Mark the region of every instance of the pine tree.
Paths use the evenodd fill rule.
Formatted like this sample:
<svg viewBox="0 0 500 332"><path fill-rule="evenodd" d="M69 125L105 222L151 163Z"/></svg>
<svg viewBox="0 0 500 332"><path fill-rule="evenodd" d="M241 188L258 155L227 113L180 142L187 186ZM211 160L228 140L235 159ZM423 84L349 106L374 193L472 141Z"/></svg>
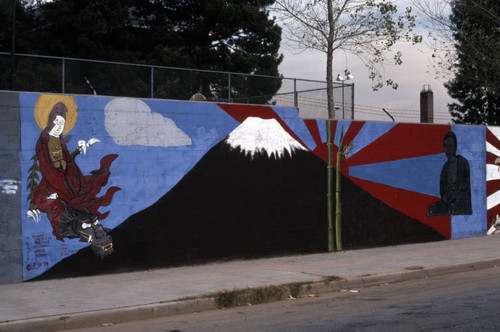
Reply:
<svg viewBox="0 0 500 332"><path fill-rule="evenodd" d="M278 67L282 60L279 50L281 38L281 29L269 15L268 8L275 1L269 0L185 0L181 1L161 1L154 6L154 18L147 23L152 29L166 35L168 48L156 48L150 57L154 61L163 60L167 65L179 66L174 62L179 61L188 67L275 76L279 75ZM266 79L234 77L231 83L235 101L239 98L256 97L249 101L253 103L264 103L281 87L281 82ZM227 96L227 77L222 75L210 75L210 80L206 80L206 75L202 75L199 79L201 89L206 92L209 88L220 97ZM138 11L136 16L148 17Z"/></svg>
<svg viewBox="0 0 500 332"><path fill-rule="evenodd" d="M273 0L57 0L48 2L42 2L29 10L30 22L23 22L23 28L18 29L16 40L16 53L24 53L155 65L279 76L278 67L282 60L279 50L281 39L281 29L269 15L269 8ZM67 90L73 93L86 93L70 89L73 85L77 88L87 77L98 92L115 95L123 95L127 90L129 96L149 96L149 70L116 70L112 75L104 71L102 66L81 68L73 68L67 78ZM215 93L219 99L228 96L227 85L227 76L189 72L158 72L155 76L156 86L155 97L164 98L187 99L201 88L204 94ZM255 96L252 103L266 103L281 86L280 80L260 80L256 77L235 79L231 84L233 98ZM9 52L8 36L0 33L0 51ZM3 15L9 23L9 8L0 7L0 23ZM130 71L134 71L135 80L130 80ZM26 63L25 68L34 69ZM43 82L45 87L51 84Z"/></svg>
<svg viewBox="0 0 500 332"><path fill-rule="evenodd" d="M444 84L450 96L458 101L447 105L455 123L461 123L491 125L500 125L500 2L496 0L457 0L452 3L452 10L451 19L457 54L456 73L454 79Z"/></svg>

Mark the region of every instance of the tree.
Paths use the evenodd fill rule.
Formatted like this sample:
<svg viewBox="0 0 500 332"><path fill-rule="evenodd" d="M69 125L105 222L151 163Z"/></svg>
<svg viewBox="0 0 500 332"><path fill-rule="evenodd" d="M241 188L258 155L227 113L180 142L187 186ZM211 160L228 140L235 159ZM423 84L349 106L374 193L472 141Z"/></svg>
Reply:
<svg viewBox="0 0 500 332"><path fill-rule="evenodd" d="M31 17L28 10L30 4L29 1L23 0L13 0L9 1L5 0L0 2L0 51L4 52L8 52L12 54L16 52L18 47L16 44L16 35L20 27L31 27ZM0 63L0 89L3 87L13 89L13 82L15 79L15 65L14 56L11 55L9 63L7 61Z"/></svg>
<svg viewBox="0 0 500 332"><path fill-rule="evenodd" d="M228 0L185 0L177 2L169 2L167 16L171 18L171 24L165 27L163 19L153 25L171 31L180 30L175 36L176 40L169 44L175 52L185 56L189 59L188 65L197 68L213 70L221 70L275 76L279 76L278 67L282 60L279 50L281 39L281 29L275 21L269 18L268 7L275 1L265 0L250 0L246 1ZM253 103L261 103L267 101L281 86L280 82L268 80L263 81L255 78L241 78L232 82L233 93L235 98L252 97L257 96L262 98L252 99ZM228 94L226 77L219 76L217 80L212 80L210 89L217 92L220 97ZM210 88L208 82L201 82L204 92ZM163 49L158 51L164 56L173 51Z"/></svg>
<svg viewBox="0 0 500 332"><path fill-rule="evenodd" d="M500 15L498 1L478 0L446 0L438 2L431 0L412 0L412 3L424 19L429 30L429 44L434 50L433 55L434 61L433 67L437 75L447 79L445 86L448 90L449 95L459 102L449 103L449 110L455 123L488 124L498 124L498 105L500 68L499 61L499 43Z"/></svg>
<svg viewBox="0 0 500 332"><path fill-rule="evenodd" d="M495 0L471 0L469 1L453 1L452 6L452 12L450 19L452 26L456 52L455 77L445 84L450 96L458 101L447 105L455 123L463 123L489 125L500 125L500 19L500 3Z"/></svg>
<svg viewBox="0 0 500 332"><path fill-rule="evenodd" d="M369 76L374 82L372 89L376 90L386 85L397 88L397 83L390 79L384 77L381 70L384 64L391 62L392 46L401 39L415 43L421 42L421 36L411 33L416 21L411 8L407 8L403 15L398 15L397 7L392 1L380 0L277 0L273 8L284 27L285 39L291 46L299 49L311 49L325 53L327 57L326 66L327 98L328 119L327 123L328 173L328 184L332 184L333 169L332 124L332 120L335 116L333 92L334 85L333 81L334 51L343 50L360 58L368 68L370 72ZM328 219L329 229L332 222L332 197L330 187L327 194L328 200ZM402 52L397 52L392 55L392 63L397 65L402 63Z"/></svg>
<svg viewBox="0 0 500 332"><path fill-rule="evenodd" d="M333 100L333 77L334 51L343 50L360 58L370 70L370 77L374 82L373 89L378 89L385 85L397 88L397 83L389 78L384 78L381 69L385 63L402 64L402 55L399 51L391 55L392 47L397 41L403 39L414 42L421 42L421 36L411 34L415 18L411 13L411 8L407 8L403 15L398 16L397 6L392 1L380 0L361 1L357 0L277 0L273 8L284 27L284 36L289 45L300 50L309 49L315 50L325 53L327 57L326 74L329 115L332 119L334 115Z"/></svg>
<svg viewBox="0 0 500 332"><path fill-rule="evenodd" d="M444 0L440 1L430 0L409 0L419 14L419 17L428 32L426 43L433 49L432 58L434 59L432 66L437 76L449 80L454 77L456 68L457 54L455 47L455 34L460 33L461 27L455 26L451 19L452 4L457 2L456 0ZM485 19L495 22L500 26L500 16L491 9L487 4L477 0L474 4L476 13ZM464 0L457 1L467 3Z"/></svg>
<svg viewBox="0 0 500 332"><path fill-rule="evenodd" d="M424 42L432 49L432 61L431 66L436 74L436 78L451 79L454 74L454 66L456 59L456 53L454 47L454 39L452 29L452 25L450 20L451 4L452 0L444 0L440 1L430 0L410 0L417 13L422 24L428 32Z"/></svg>
<svg viewBox="0 0 500 332"><path fill-rule="evenodd" d="M36 9L33 13L33 27L19 32L20 47L17 52L101 60L140 63L155 65L237 72L278 76L278 67L283 58L278 52L281 40L281 28L269 16L268 9L273 0L182 0L178 1L142 0L57 0L49 2L35 2ZM154 96L172 98L188 98L202 87L205 93L213 92L222 97L227 96L227 76L201 75L197 78L185 72L164 74L160 70L157 77L163 84L155 84L158 89ZM256 95L261 97L258 102L266 103L281 85L275 81L267 84L256 83L250 78L240 83L235 81L231 92L236 96ZM93 84L98 92L102 87L118 89L126 85L125 72L106 78L101 66L90 71L86 69L85 75ZM128 84L135 87L137 94L142 95L141 89L147 89L150 80L141 78ZM81 75L72 79L80 82L85 78ZM198 78L197 84L191 82Z"/></svg>

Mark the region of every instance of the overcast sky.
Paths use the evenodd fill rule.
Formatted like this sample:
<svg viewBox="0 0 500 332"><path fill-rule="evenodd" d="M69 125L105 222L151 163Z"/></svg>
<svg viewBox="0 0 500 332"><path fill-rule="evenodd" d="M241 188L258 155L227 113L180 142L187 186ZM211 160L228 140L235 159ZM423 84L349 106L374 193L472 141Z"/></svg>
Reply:
<svg viewBox="0 0 500 332"><path fill-rule="evenodd" d="M384 70L387 78L391 78L399 84L398 90L387 87L375 92L371 89L372 83L368 76L370 71L354 56L338 50L334 55L334 76L348 69L354 77L355 91L355 119L360 120L391 121L389 117L380 110L384 108L391 113L397 122L419 122L420 95L423 85L430 85L434 95L434 123L450 123L451 119L446 105L452 101L443 85L444 81L436 78L431 66L431 51L424 42L415 46L408 44L401 44L397 49L403 51L403 66L386 66ZM289 48L283 42L281 50L285 57L280 67L280 71L285 77L321 80L326 80L326 55L320 52L306 51L300 54ZM404 9L408 2L404 0L396 0L399 10ZM422 28L422 35L427 34Z"/></svg>

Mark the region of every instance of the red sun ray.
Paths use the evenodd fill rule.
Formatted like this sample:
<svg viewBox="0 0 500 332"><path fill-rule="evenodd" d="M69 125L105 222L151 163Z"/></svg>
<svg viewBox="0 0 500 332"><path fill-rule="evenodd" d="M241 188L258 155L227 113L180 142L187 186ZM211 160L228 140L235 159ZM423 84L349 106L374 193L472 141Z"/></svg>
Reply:
<svg viewBox="0 0 500 332"><path fill-rule="evenodd" d="M328 163L328 153L327 142L321 142L313 151L314 154L320 158L326 163ZM334 139L336 132L337 125L337 121L335 120L336 121L332 121L332 140ZM335 157L338 151L338 147L334 144L332 144L332 152ZM325 121L325 124L328 125L328 121Z"/></svg>
<svg viewBox="0 0 500 332"><path fill-rule="evenodd" d="M377 163L417 157L427 155L437 154L443 152L443 139L446 133L451 130L451 126L430 126L426 128L425 135L423 135L419 126L414 124L397 124L393 128L363 149L348 159L350 166L361 165L371 163Z"/></svg>
<svg viewBox="0 0 500 332"><path fill-rule="evenodd" d="M495 164L495 160L499 157L497 155L491 152L487 151L486 158L486 164L499 165Z"/></svg>
<svg viewBox="0 0 500 332"><path fill-rule="evenodd" d="M486 128L486 141L493 145L496 148L500 150L500 140L491 132L489 128Z"/></svg>
<svg viewBox="0 0 500 332"><path fill-rule="evenodd" d="M318 146L322 143L321 138L320 132L318 126L318 122L315 120L308 119L306 120L307 119L303 120L311 135L316 145L317 146Z"/></svg>
<svg viewBox="0 0 500 332"><path fill-rule="evenodd" d="M488 196L500 190L500 179L496 179L498 180L493 180L487 181L487 196Z"/></svg>
<svg viewBox="0 0 500 332"><path fill-rule="evenodd" d="M332 140L334 140L336 133L337 125L338 121L332 121ZM328 123L328 121L325 122Z"/></svg>
<svg viewBox="0 0 500 332"><path fill-rule="evenodd" d="M418 193L381 184L355 178L349 178L362 188L378 199L382 201L391 207L407 215L412 218L416 219L433 228L442 235L448 239L451 239L451 216L445 216L427 217L426 213L429 205L437 200L437 198L433 196Z"/></svg>
<svg viewBox="0 0 500 332"><path fill-rule="evenodd" d="M366 122L360 122L356 121L351 123L344 137L344 144L347 145L351 143L360 131Z"/></svg>

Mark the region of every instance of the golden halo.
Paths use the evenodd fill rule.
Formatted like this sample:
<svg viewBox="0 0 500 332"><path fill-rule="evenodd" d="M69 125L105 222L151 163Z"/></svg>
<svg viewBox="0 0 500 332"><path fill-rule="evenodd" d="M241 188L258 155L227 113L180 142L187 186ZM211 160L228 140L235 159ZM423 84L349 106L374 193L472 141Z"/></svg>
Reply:
<svg viewBox="0 0 500 332"><path fill-rule="evenodd" d="M66 117L65 126L62 134L64 135L68 133L74 126L76 122L78 114L77 106L73 96L52 94L41 94L38 99L35 106L34 113L35 119L39 127L43 130L46 128L48 119L51 111L56 104L61 102L65 105L68 110Z"/></svg>

